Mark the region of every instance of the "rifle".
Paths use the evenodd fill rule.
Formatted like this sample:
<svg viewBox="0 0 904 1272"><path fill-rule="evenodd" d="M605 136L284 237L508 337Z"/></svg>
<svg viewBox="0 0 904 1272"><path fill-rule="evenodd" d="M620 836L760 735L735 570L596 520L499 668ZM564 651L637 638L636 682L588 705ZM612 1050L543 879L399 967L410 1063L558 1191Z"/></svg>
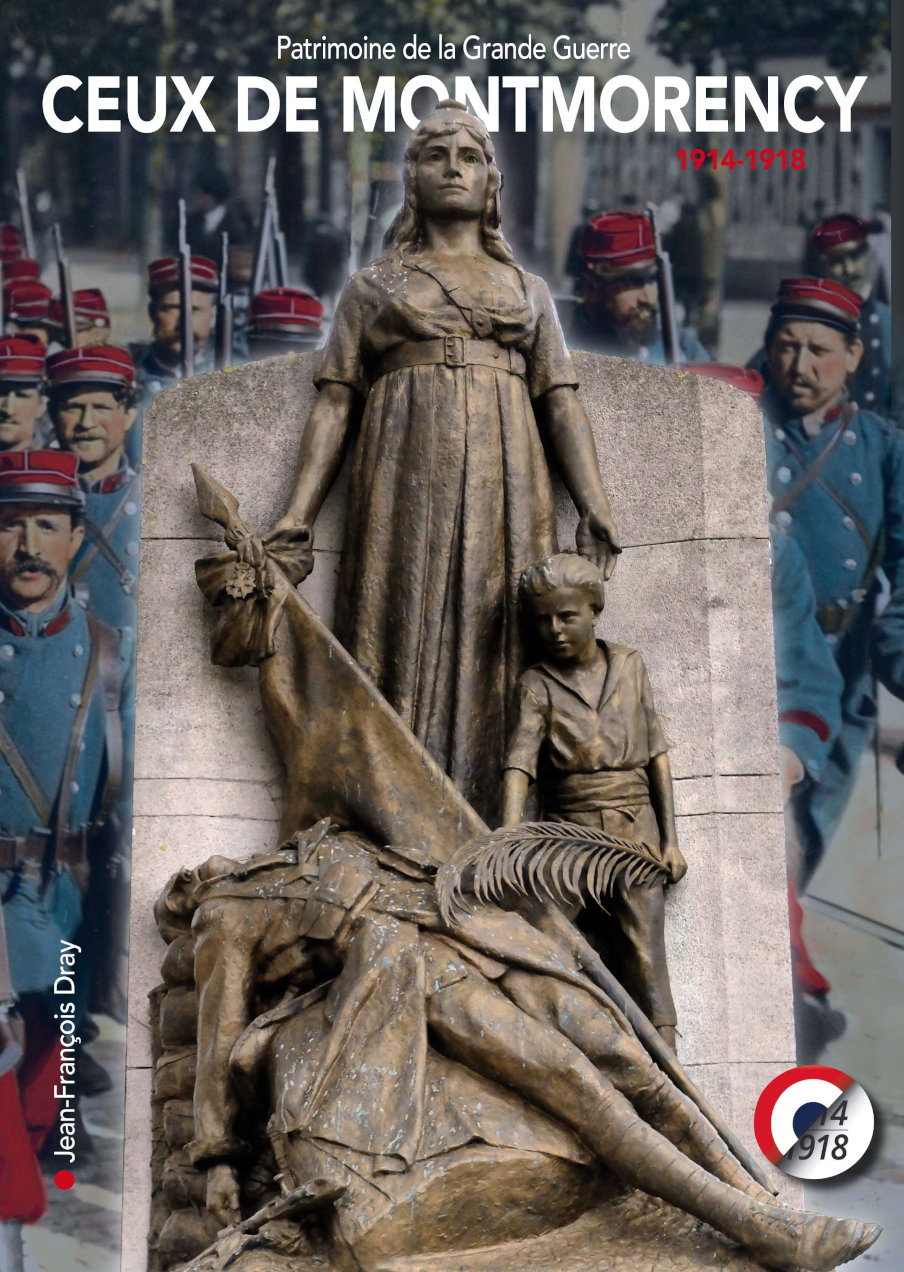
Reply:
<svg viewBox="0 0 904 1272"><path fill-rule="evenodd" d="M266 198L271 209L272 238L275 246L276 286L286 286L288 282L288 265L285 235L280 226L280 220L275 181L275 157L272 164L268 166L268 180L265 189Z"/></svg>
<svg viewBox="0 0 904 1272"><path fill-rule="evenodd" d="M186 225L186 204L184 199L178 199L179 225L178 253L179 263L180 325L181 359L181 375L184 380L194 375L194 348L192 302L191 259L191 250L187 240Z"/></svg>
<svg viewBox="0 0 904 1272"><path fill-rule="evenodd" d="M369 210L358 262L358 267L363 267L368 265L372 259L377 247L375 241L378 228L378 220L382 191L382 182L374 180L371 186L371 193Z"/></svg>
<svg viewBox="0 0 904 1272"><path fill-rule="evenodd" d="M663 248L659 231L656 221L656 206L648 203L647 210L653 235L657 267L657 281L662 338L666 365L674 365L683 361L679 335L675 314L675 301L670 256Z"/></svg>
<svg viewBox="0 0 904 1272"><path fill-rule="evenodd" d="M26 250L26 255L32 259L36 259L36 247L34 233L30 214L28 193L26 177L23 168L18 168L16 173L18 208L19 206L20 219Z"/></svg>
<svg viewBox="0 0 904 1272"><path fill-rule="evenodd" d="M228 290L229 248L228 232L223 231L221 235L221 253L218 302L215 339L215 367L219 369L232 365L233 327L233 299Z"/></svg>
<svg viewBox="0 0 904 1272"><path fill-rule="evenodd" d="M63 313L64 348L75 348L77 344L77 330L69 262L64 253L60 226L58 222L53 224L53 236L58 269L60 300Z"/></svg>
<svg viewBox="0 0 904 1272"><path fill-rule="evenodd" d="M256 295L266 287L285 286L288 281L288 268L285 235L280 229L279 212L275 184L276 157L272 155L268 161L264 186L264 206L256 249L252 288L252 295Z"/></svg>

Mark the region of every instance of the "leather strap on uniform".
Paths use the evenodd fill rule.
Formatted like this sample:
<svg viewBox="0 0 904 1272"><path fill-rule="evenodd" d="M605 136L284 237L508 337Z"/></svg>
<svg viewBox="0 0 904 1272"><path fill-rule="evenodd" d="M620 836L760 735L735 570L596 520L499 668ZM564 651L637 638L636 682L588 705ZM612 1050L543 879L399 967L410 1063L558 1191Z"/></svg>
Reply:
<svg viewBox="0 0 904 1272"><path fill-rule="evenodd" d="M121 782L123 767L123 734L120 710L122 689L119 652L119 638L114 630L89 613L87 617L91 634L92 650L97 649L99 666L99 684L101 692L106 749L107 775L100 806L95 821L99 826L104 823Z"/></svg>
<svg viewBox="0 0 904 1272"><path fill-rule="evenodd" d="M783 495L773 498L772 507L772 515L789 509L812 483L818 478L828 459L838 445L854 414L854 405L848 402L844 409L836 429L820 454L810 466L806 468L798 479ZM789 439L788 448L799 462L803 463L802 458Z"/></svg>
<svg viewBox="0 0 904 1272"><path fill-rule="evenodd" d="M124 515L126 505L134 497L140 477L136 474L126 489L119 504L113 514L103 527L99 527L86 516L85 521L85 531L88 542L85 552L71 576L74 582L80 579L86 572L96 555L100 554L113 568L123 586L130 590L135 581L135 577L111 546L109 540Z"/></svg>
<svg viewBox="0 0 904 1272"><path fill-rule="evenodd" d="M56 810L54 818L54 832L45 861L45 869L49 869L55 857L56 844L62 842L66 834L73 792L72 788L81 752L81 746L99 669L99 652L96 642L92 639L89 661L81 699L73 725L56 800Z"/></svg>
<svg viewBox="0 0 904 1272"><path fill-rule="evenodd" d="M387 352L380 360L379 375L410 366L425 365L446 365L452 367L461 367L477 365L505 371L523 378L526 372L525 358L515 349L498 344L495 340L476 340L459 335L420 341L408 341Z"/></svg>
<svg viewBox="0 0 904 1272"><path fill-rule="evenodd" d="M884 533L880 532L878 539L874 540L867 526L854 507L820 475L823 466L820 462L817 469L816 464L807 471L808 478L812 474L811 480L815 479L822 488L852 521L870 557L865 576L871 578L879 567L884 550ZM789 439L788 446L795 458L802 463L802 457ZM849 424L854 408L850 407L850 413L843 419L844 429ZM823 460L824 452L819 458Z"/></svg>
<svg viewBox="0 0 904 1272"><path fill-rule="evenodd" d="M0 752L5 758L17 780L35 809L42 825L48 825L52 814L51 802L46 793L13 739L0 716Z"/></svg>

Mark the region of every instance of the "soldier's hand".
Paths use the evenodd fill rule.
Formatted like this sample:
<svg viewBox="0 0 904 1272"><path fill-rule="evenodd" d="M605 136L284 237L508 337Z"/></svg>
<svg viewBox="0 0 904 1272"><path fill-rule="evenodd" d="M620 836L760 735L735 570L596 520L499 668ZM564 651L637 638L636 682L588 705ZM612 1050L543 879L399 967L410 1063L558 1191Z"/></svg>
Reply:
<svg viewBox="0 0 904 1272"><path fill-rule="evenodd" d="M207 1208L217 1221L224 1227L230 1227L239 1223L241 1218L239 1187L235 1169L226 1163L220 1163L208 1170L207 1187Z"/></svg>
<svg viewBox="0 0 904 1272"><path fill-rule="evenodd" d="M593 511L581 516L576 533L576 545L578 553L593 562L602 573L604 580L608 580L614 572L616 557L622 551L615 525L611 519Z"/></svg>
<svg viewBox="0 0 904 1272"><path fill-rule="evenodd" d="M304 580L312 571L314 562L313 547L313 531L309 525L298 522L290 516L284 516L262 540L268 556L276 563L294 586Z"/></svg>
<svg viewBox="0 0 904 1272"><path fill-rule="evenodd" d="M806 775L804 766L798 755L789 747L782 745L780 749L780 760L783 798L783 803L787 804L795 786L803 780Z"/></svg>
<svg viewBox="0 0 904 1272"><path fill-rule="evenodd" d="M676 844L665 844L662 850L662 861L672 883L677 883L687 872L687 863L680 850Z"/></svg>

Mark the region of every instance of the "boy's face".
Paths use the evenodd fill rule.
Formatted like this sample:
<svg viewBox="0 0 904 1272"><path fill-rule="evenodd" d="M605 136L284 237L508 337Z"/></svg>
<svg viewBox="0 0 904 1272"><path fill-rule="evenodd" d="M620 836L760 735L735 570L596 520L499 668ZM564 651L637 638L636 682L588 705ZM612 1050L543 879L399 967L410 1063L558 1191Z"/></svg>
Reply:
<svg viewBox="0 0 904 1272"><path fill-rule="evenodd" d="M554 661L564 663L578 660L596 647L594 628L597 614L580 588L564 587L543 595L530 597L529 606L530 618L545 655Z"/></svg>

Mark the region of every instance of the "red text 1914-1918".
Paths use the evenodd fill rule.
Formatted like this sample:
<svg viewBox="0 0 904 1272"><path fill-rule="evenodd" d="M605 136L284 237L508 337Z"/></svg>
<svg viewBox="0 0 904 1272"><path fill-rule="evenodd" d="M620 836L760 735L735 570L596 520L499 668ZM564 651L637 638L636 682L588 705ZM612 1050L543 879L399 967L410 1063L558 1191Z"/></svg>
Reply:
<svg viewBox="0 0 904 1272"><path fill-rule="evenodd" d="M680 160L682 170L693 169L702 169L705 165L715 169L720 166L732 169L743 165L751 169L768 169L775 166L785 169L799 170L805 168L805 155L803 149L753 149L737 154L732 148L720 155L716 149L705 151L699 147L689 151L685 149L678 150L676 157Z"/></svg>

